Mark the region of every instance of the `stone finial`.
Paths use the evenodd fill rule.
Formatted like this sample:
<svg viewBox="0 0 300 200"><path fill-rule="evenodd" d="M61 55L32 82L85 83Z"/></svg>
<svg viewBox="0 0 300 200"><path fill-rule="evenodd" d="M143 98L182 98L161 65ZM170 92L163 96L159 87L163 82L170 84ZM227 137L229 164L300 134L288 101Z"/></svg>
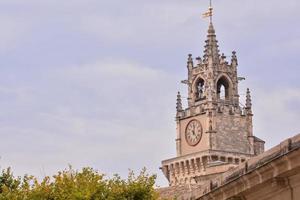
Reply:
<svg viewBox="0 0 300 200"><path fill-rule="evenodd" d="M223 52L222 54L220 63L222 64L226 63L226 57Z"/></svg>
<svg viewBox="0 0 300 200"><path fill-rule="evenodd" d="M177 112L181 112L183 110L182 107L181 95L179 91L177 95L177 99L176 108Z"/></svg>
<svg viewBox="0 0 300 200"><path fill-rule="evenodd" d="M193 61L192 54L188 54L188 57L187 66L190 71L193 67Z"/></svg>
<svg viewBox="0 0 300 200"><path fill-rule="evenodd" d="M252 107L251 98L250 92L249 88L247 88L246 99L246 108L251 108Z"/></svg>
<svg viewBox="0 0 300 200"><path fill-rule="evenodd" d="M237 59L236 52L234 51L233 50L232 55L231 61L232 65L236 65L235 66L238 64Z"/></svg>
<svg viewBox="0 0 300 200"><path fill-rule="evenodd" d="M246 99L246 107L245 107L247 114L252 114L252 104L250 92L249 88L247 88Z"/></svg>
<svg viewBox="0 0 300 200"><path fill-rule="evenodd" d="M196 57L197 65L201 65L202 64L202 60L201 57Z"/></svg>

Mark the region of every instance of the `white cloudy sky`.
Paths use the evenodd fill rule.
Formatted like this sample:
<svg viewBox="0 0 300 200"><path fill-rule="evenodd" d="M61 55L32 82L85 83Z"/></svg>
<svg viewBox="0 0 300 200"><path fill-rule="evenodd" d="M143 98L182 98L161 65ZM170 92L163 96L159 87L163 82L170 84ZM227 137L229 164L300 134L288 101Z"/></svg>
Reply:
<svg viewBox="0 0 300 200"><path fill-rule="evenodd" d="M206 20L201 19L201 13L206 10L208 2L204 0L123 0L0 0L0 141L1 169L11 165L17 175L28 173L38 176L50 175L71 163L76 169L85 166L91 166L107 174L118 173L125 176L130 168L137 171L145 166L153 173L158 173L158 185L166 185L164 177L158 169L160 161L175 156L175 126L174 122L176 93L179 89L185 97L186 91L179 81L186 78L186 58L188 53L193 53L194 57L202 55L208 25ZM239 75L248 78L239 86L242 98L246 87L251 88L254 107L254 130L256 135L265 140L268 148L279 143L283 139L300 133L300 57L300 2L296 0L215 0L215 13L214 22L221 51L230 56L232 50L237 50L239 60Z"/></svg>

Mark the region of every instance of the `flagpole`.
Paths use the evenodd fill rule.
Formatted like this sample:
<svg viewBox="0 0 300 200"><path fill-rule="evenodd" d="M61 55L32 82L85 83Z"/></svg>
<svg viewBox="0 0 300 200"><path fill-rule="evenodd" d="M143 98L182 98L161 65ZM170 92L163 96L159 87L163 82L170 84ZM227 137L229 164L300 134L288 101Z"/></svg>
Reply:
<svg viewBox="0 0 300 200"><path fill-rule="evenodd" d="M210 0L210 8L209 9L211 14L210 15L210 23L212 23L212 0Z"/></svg>

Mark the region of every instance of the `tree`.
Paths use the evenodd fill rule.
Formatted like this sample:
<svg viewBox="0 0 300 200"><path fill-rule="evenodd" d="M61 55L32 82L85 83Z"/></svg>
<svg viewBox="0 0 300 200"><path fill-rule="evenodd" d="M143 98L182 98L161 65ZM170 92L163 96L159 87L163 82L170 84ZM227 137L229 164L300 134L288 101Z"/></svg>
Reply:
<svg viewBox="0 0 300 200"><path fill-rule="evenodd" d="M110 179L104 177L106 176L91 168L84 168L80 171L75 171L70 167L67 169L59 172L51 178L47 176L42 181L38 181L38 179L33 176L15 177L14 176L10 168L3 170L0 176L0 200L78 200L154 200L158 199L158 195L155 191L154 187L156 176L147 174L146 169L143 169L137 177L132 171L130 171L127 179L122 179L119 175L115 175Z"/></svg>

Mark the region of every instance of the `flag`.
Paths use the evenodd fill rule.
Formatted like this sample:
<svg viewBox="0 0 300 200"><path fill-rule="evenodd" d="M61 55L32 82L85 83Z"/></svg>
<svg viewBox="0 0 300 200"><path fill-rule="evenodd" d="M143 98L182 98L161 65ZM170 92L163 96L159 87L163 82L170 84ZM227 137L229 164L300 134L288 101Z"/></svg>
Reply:
<svg viewBox="0 0 300 200"><path fill-rule="evenodd" d="M213 12L213 8L211 6L208 11L202 14L203 19L204 18L211 17L213 14L212 10Z"/></svg>

